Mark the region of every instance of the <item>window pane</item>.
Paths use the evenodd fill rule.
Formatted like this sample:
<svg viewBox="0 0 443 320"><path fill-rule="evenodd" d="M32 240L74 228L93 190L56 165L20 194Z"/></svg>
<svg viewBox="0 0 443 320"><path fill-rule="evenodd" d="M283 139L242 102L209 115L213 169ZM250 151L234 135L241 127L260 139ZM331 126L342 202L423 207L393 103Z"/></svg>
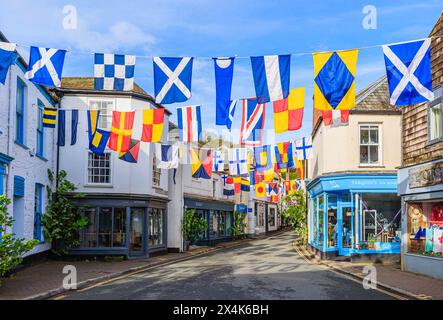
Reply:
<svg viewBox="0 0 443 320"><path fill-rule="evenodd" d="M112 208L102 208L100 209L99 218L99 246L102 247L111 247L111 242L112 220Z"/></svg>
<svg viewBox="0 0 443 320"><path fill-rule="evenodd" d="M370 131L370 143L373 143L378 144L378 127L372 127Z"/></svg>
<svg viewBox="0 0 443 320"><path fill-rule="evenodd" d="M82 214L82 216L86 217L88 219L89 223L88 227L81 230L80 233L80 243L81 247L96 247L97 245L96 239L97 235L96 214L96 209L94 208L89 208L91 209L86 209Z"/></svg>
<svg viewBox="0 0 443 320"><path fill-rule="evenodd" d="M369 134L368 127L366 126L362 126L360 132L360 142L361 144L365 144L369 143Z"/></svg>
<svg viewBox="0 0 443 320"><path fill-rule="evenodd" d="M378 163L378 146L370 146L370 162L371 164Z"/></svg>
<svg viewBox="0 0 443 320"><path fill-rule="evenodd" d="M320 196L319 199L318 219L318 244L319 246L323 246L324 240L324 230L323 226L324 222L324 200L323 196Z"/></svg>
<svg viewBox="0 0 443 320"><path fill-rule="evenodd" d="M443 125L442 110L442 106L443 105L440 104L433 106L430 111L430 140L440 139L443 135Z"/></svg>
<svg viewBox="0 0 443 320"><path fill-rule="evenodd" d="M122 247L126 246L126 209L124 208L114 208L114 216L113 237L113 246L116 247Z"/></svg>
<svg viewBox="0 0 443 320"><path fill-rule="evenodd" d="M110 183L110 153L106 153L102 156L99 156L92 153L88 153L88 183Z"/></svg>
<svg viewBox="0 0 443 320"><path fill-rule="evenodd" d="M366 146L360 146L360 164L361 162L363 164L368 163L368 147Z"/></svg>

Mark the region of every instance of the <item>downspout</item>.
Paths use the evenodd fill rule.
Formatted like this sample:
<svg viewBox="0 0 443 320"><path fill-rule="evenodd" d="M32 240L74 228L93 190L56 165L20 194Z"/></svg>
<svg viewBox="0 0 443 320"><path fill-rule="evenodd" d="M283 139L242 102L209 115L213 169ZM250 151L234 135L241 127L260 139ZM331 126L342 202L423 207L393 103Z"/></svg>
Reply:
<svg viewBox="0 0 443 320"><path fill-rule="evenodd" d="M11 114L12 110L11 105L12 101L11 96L12 98L12 64L9 71L9 89L8 106L7 135L7 153L10 157L12 153L11 147L12 149L11 136ZM10 171L11 171L10 164L7 167L5 186L5 195L8 196Z"/></svg>
<svg viewBox="0 0 443 320"><path fill-rule="evenodd" d="M59 183L59 178L58 180L59 173L60 147L58 143L58 135L56 140L55 131L54 132L54 136L53 134L54 142L56 145L56 190L58 189ZM58 110L60 107L60 103L57 103L56 106ZM57 131L57 136L58 134L58 129Z"/></svg>

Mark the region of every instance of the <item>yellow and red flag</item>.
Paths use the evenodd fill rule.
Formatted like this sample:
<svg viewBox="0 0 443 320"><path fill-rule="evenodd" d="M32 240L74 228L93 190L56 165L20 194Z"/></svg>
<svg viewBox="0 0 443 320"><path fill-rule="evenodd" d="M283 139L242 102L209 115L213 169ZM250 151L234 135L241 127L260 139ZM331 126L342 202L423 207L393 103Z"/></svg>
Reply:
<svg viewBox="0 0 443 320"><path fill-rule="evenodd" d="M255 185L255 193L256 197L262 198L266 197L266 183L262 182L260 182Z"/></svg>
<svg viewBox="0 0 443 320"><path fill-rule="evenodd" d="M135 113L134 111L130 112L125 112L113 111L112 125L111 129L109 142L108 146L111 150L119 152L119 153L126 152L130 149L132 131Z"/></svg>
<svg viewBox="0 0 443 320"><path fill-rule="evenodd" d="M157 109L149 109L143 110L143 127L141 141L148 142L160 142L162 137L164 125L164 114L165 108L159 108Z"/></svg>
<svg viewBox="0 0 443 320"><path fill-rule="evenodd" d="M274 111L274 128L276 133L283 133L287 131L299 130L302 125L304 108L305 88L296 88L290 90L290 94L286 99L278 100L273 103Z"/></svg>
<svg viewBox="0 0 443 320"><path fill-rule="evenodd" d="M294 158L296 165L297 169L298 177L300 180L304 180L304 173L303 162L297 159L299 158L295 157Z"/></svg>

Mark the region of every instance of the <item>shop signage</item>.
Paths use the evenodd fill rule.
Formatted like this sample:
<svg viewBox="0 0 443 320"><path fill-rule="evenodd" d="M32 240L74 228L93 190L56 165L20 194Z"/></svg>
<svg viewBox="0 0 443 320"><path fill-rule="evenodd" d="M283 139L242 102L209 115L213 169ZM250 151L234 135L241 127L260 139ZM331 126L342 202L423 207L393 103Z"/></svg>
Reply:
<svg viewBox="0 0 443 320"><path fill-rule="evenodd" d="M430 186L443 183L443 161L430 164L411 169L410 169L408 173L409 179L409 188L416 188L421 187Z"/></svg>

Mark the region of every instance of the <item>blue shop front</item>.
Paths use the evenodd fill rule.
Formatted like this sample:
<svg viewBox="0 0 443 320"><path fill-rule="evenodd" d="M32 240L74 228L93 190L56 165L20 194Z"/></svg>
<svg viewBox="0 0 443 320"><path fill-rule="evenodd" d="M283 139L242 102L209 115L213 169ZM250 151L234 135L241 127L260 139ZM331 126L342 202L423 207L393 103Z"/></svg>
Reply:
<svg viewBox="0 0 443 320"><path fill-rule="evenodd" d="M401 223L401 203L397 193L397 174L342 174L331 176L322 176L318 177L307 184L307 189L310 198L309 223L309 244L325 258L331 258L335 256L349 256L369 254L400 254Z"/></svg>

